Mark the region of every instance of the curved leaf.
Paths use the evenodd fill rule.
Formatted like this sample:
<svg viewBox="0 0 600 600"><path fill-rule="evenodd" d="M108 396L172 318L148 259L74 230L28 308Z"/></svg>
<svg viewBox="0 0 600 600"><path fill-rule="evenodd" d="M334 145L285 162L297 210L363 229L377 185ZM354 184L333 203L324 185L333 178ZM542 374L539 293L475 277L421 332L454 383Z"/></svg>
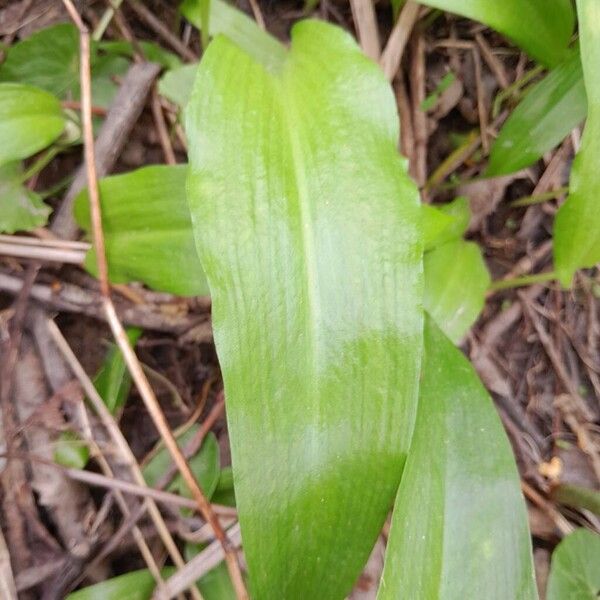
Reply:
<svg viewBox="0 0 600 600"><path fill-rule="evenodd" d="M583 121L587 113L587 100L579 51L574 51L566 61L555 68L541 81L532 87L504 124L491 150L490 162L485 175L492 177L516 172L534 163L560 143L577 125Z"/></svg>
<svg viewBox="0 0 600 600"><path fill-rule="evenodd" d="M468 361L429 319L425 328L425 349L417 420L413 440L396 500L378 600L460 600L485 598L489 600L533 600L537 598L535 587L525 504L521 495L518 475L511 449L489 396Z"/></svg>
<svg viewBox="0 0 600 600"><path fill-rule="evenodd" d="M198 67L198 63L191 63L169 70L163 75L159 81L158 88L160 94L176 104L182 109L184 109L189 100Z"/></svg>
<svg viewBox="0 0 600 600"><path fill-rule="evenodd" d="M546 65L555 65L565 57L566 49L573 31L575 20L571 0L552 0L550 7L547 0L423 0L423 4L458 14L483 23L504 34L524 49L534 58Z"/></svg>
<svg viewBox="0 0 600 600"><path fill-rule="evenodd" d="M491 283L491 279L479 247L476 243L460 239L439 246L424 255L425 290L424 297L424 307L444 332L454 342L458 344L478 317L485 303L485 295Z"/></svg>
<svg viewBox="0 0 600 600"><path fill-rule="evenodd" d="M201 265L198 260L191 227L191 220L185 194L185 181L188 165L168 166L162 165L141 168L126 174L102 178L99 183L101 199L102 217L110 279L116 283L142 281L151 287L176 294L190 296L208 294L208 289ZM89 231L90 223L87 189L78 196L75 205L75 217L82 228ZM96 261L93 249L86 258L86 269L96 274Z"/></svg>
<svg viewBox="0 0 600 600"><path fill-rule="evenodd" d="M557 274L563 285L570 285L574 272L580 268L591 267L600 261L600 212L598 203L600 198L600 172L598 165L600 154L600 66L600 3L596 0L577 0L579 21L581 56L588 101L588 115L580 149L573 163L570 181L570 195L557 213L554 230L554 255Z"/></svg>
<svg viewBox="0 0 600 600"><path fill-rule="evenodd" d="M66 123L59 100L43 90L31 86L14 83L0 83L0 165L12 161L26 158L45 148L60 136Z"/></svg>
<svg viewBox="0 0 600 600"><path fill-rule="evenodd" d="M45 224L51 211L50 207L46 205L38 194L25 187L22 183L22 166L20 161L6 163L0 166L0 232L11 233L18 231L27 231Z"/></svg>
<svg viewBox="0 0 600 600"><path fill-rule="evenodd" d="M419 196L397 152L398 122L394 98L379 69L364 56L348 34L324 22L304 21L293 27L291 48L279 70L271 73L225 37L215 38L203 58L187 113L191 171L188 181L188 196L199 255L209 281L213 302L213 328L224 379L237 504L252 592L257 599L340 599L348 592L367 558L393 499L407 451L414 420L422 339L422 281Z"/></svg>
<svg viewBox="0 0 600 600"><path fill-rule="evenodd" d="M597 600L600 595L600 536L593 532L582 528L576 530L561 541L553 553L547 592L547 600Z"/></svg>

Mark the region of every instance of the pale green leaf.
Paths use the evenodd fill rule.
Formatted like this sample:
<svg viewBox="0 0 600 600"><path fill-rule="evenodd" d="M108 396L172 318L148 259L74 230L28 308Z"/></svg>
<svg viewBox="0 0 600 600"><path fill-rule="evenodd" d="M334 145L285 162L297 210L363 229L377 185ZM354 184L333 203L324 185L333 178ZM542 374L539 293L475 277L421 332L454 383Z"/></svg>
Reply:
<svg viewBox="0 0 600 600"><path fill-rule="evenodd" d="M0 83L0 165L15 160L26 158L45 148L60 136L65 126L65 120L60 103L55 97L43 90L27 85L12 83Z"/></svg>
<svg viewBox="0 0 600 600"><path fill-rule="evenodd" d="M144 167L123 175L112 176L100 180L102 215L110 280L116 283L141 281L156 289L189 296L207 294L208 290L202 268L197 258L190 217L185 195L185 179L188 165ZM89 231L89 209L87 191L84 190L76 200L75 215L80 226ZM96 273L96 260L92 249L86 259L86 266L92 273Z"/></svg>
<svg viewBox="0 0 600 600"><path fill-rule="evenodd" d="M597 600L600 595L600 536L590 530L578 529L561 541L553 553L547 591L547 600Z"/></svg>
<svg viewBox="0 0 600 600"><path fill-rule="evenodd" d="M487 176L497 176L518 171L534 163L560 143L587 115L587 102L579 51L573 51L568 59L556 67L541 81L532 87L504 124L491 150L490 162L486 172Z"/></svg>
<svg viewBox="0 0 600 600"><path fill-rule="evenodd" d="M194 81L198 67L198 63L193 63L184 65L168 71L160 78L158 87L159 93L169 100L175 103L182 109L187 105L192 91Z"/></svg>
<svg viewBox="0 0 600 600"><path fill-rule="evenodd" d="M39 195L25 187L21 182L22 174L21 162L11 162L0 166L0 232L11 233L18 231L27 231L45 224L51 211L49 207L41 199Z"/></svg>
<svg viewBox="0 0 600 600"><path fill-rule="evenodd" d="M491 279L479 247L476 243L458 240L440 245L424 255L425 292L424 297L424 307L434 319L448 337L458 344L478 317L485 303L485 295L491 282Z"/></svg>
<svg viewBox="0 0 600 600"><path fill-rule="evenodd" d="M133 571L81 589L68 595L65 600L150 600L153 592L156 586L155 580L149 570L143 569L144 570ZM175 569L170 567L162 569L161 573L163 578L167 578L173 574Z"/></svg>
<svg viewBox="0 0 600 600"><path fill-rule="evenodd" d="M192 458L187 461L196 479L206 496L210 499L218 484L220 473L219 461L220 454L217 439L211 431L206 436L200 449ZM170 452L163 446L152 458L143 469L144 479L149 486L155 486L168 469L172 462ZM179 472L169 485L168 490L190 498L191 493ZM200 426L195 424L183 434L177 437L178 446L183 450L187 444L197 433Z"/></svg>
<svg viewBox="0 0 600 600"><path fill-rule="evenodd" d="M271 68L278 68L285 59L285 49L281 43L258 26L255 21L238 9L230 5L223 0L211 0L209 20L210 26L210 35L215 36L223 34L256 60L265 66ZM202 8L203 0L184 0L180 9L185 18L200 30L202 26Z"/></svg>
<svg viewBox="0 0 600 600"><path fill-rule="evenodd" d="M111 344L103 363L94 380L94 384L100 396L109 410L114 416L123 406L128 396L131 385L131 377L127 368L122 354L116 344ZM142 332L142 329L132 328L128 328L126 331L130 344L134 347Z"/></svg>
<svg viewBox="0 0 600 600"><path fill-rule="evenodd" d="M251 586L255 598L342 598L350 591L371 549L392 502L404 462L414 422L422 338L422 283L420 213L417 189L406 174L405 161L397 154L398 120L394 96L378 67L365 57L348 34L322 21L304 21L293 26L291 50L273 73L225 37L217 37L205 53L186 114L191 168L187 189L197 247L211 287L215 339L224 378L237 503Z"/></svg>
<svg viewBox="0 0 600 600"><path fill-rule="evenodd" d="M557 213L554 230L554 256L557 275L564 286L570 285L574 272L578 269L593 266L600 261L600 171L598 164L600 153L600 66L600 3L596 0L577 0L578 9L581 53L588 104L588 115L579 151L573 163L570 181L570 195Z"/></svg>
<svg viewBox="0 0 600 600"><path fill-rule="evenodd" d="M395 504L378 600L461 600L474 599L499 600L536 600L527 516L512 451L491 400L469 362L428 318L425 329L425 348L418 413L414 436Z"/></svg>
<svg viewBox="0 0 600 600"><path fill-rule="evenodd" d="M56 463L69 468L82 469L85 467L89 459L89 450L87 444L74 432L68 431L61 434L58 439L54 442L54 448L53 459Z"/></svg>
<svg viewBox="0 0 600 600"><path fill-rule="evenodd" d="M484 23L502 33L524 49L534 58L546 65L555 65L565 58L569 41L573 32L575 19L571 0L552 0L550 8L547 0L423 0L423 4L463 16Z"/></svg>

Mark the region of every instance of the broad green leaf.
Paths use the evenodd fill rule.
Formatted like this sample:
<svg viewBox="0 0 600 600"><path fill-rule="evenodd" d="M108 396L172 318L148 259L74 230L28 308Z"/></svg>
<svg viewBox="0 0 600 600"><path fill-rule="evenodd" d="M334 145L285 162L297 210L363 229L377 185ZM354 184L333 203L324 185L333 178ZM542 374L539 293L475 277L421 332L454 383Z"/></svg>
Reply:
<svg viewBox="0 0 600 600"><path fill-rule="evenodd" d="M79 78L79 33L72 23L61 23L34 33L29 37L11 46L7 51L6 59L0 66L0 81L24 83L41 88L63 99L80 99ZM130 62L114 54L102 56L97 53L97 44L93 44L91 61L92 73L92 91L94 105L105 107L109 105L117 89L111 76L124 74Z"/></svg>
<svg viewBox="0 0 600 600"><path fill-rule="evenodd" d="M94 380L94 384L97 390L110 412L114 415L123 407L129 393L131 385L131 377L125 363L123 356L116 344L111 344L103 363ZM137 328L128 328L126 331L130 344L134 347L143 330Z"/></svg>
<svg viewBox="0 0 600 600"><path fill-rule="evenodd" d="M0 232L7 233L13 233L17 231L27 231L45 224L51 211L50 207L46 205L38 194L24 187L22 180L22 167L19 161L4 164L0 166Z"/></svg>
<svg viewBox="0 0 600 600"><path fill-rule="evenodd" d="M195 245L191 230L191 221L185 195L185 179L188 165L144 167L123 175L112 176L100 180L102 215L110 280L116 283L142 281L151 287L181 295L205 295L208 290L201 266L197 258ZM89 231L89 211L87 191L83 191L76 200L75 215L80 227ZM96 273L96 262L93 250L86 257L86 269Z"/></svg>
<svg viewBox="0 0 600 600"><path fill-rule="evenodd" d="M398 121L394 97L379 68L363 55L349 34L321 21L302 21L293 27L291 48L277 71L267 71L257 60L223 36L217 37L205 52L187 111L187 135L190 147L188 194L197 248L211 288L214 333L225 385L237 504L252 592L256 598L341 598L348 593L367 558L393 500L411 436L415 413L422 338L422 285L420 208L417 190L406 174L406 163L397 153Z"/></svg>
<svg viewBox="0 0 600 600"><path fill-rule="evenodd" d="M209 20L210 26L210 35L215 36L223 34L261 64L269 68L279 68L285 59L285 50L282 44L272 36L260 28L253 19L223 0L211 0ZM180 9L185 18L200 30L202 26L202 6L203 0L184 0Z"/></svg>
<svg viewBox="0 0 600 600"><path fill-rule="evenodd" d="M532 87L504 124L491 150L490 161L486 175L497 176L518 171L534 163L560 143L587 115L587 102L579 51L573 51L568 59L556 67L541 81Z"/></svg>
<svg viewBox="0 0 600 600"><path fill-rule="evenodd" d="M474 599L499 600L533 600L537 598L534 581L530 539L524 502L520 492L519 479L511 449L491 400L469 362L428 318L425 328L425 347L418 413L413 439L395 504L378 600L459 600Z"/></svg>
<svg viewBox="0 0 600 600"><path fill-rule="evenodd" d="M11 46L7 51L6 58L0 67L0 81L8 81L26 83L46 90L62 98L75 89L79 90L79 35L75 26L70 23L62 23L36 32L27 38Z"/></svg>
<svg viewBox="0 0 600 600"><path fill-rule="evenodd" d="M461 340L478 317L485 303L485 295L491 282L491 279L479 247L476 243L462 240L457 240L440 245L424 255L425 292L424 297L424 307L448 337L457 344Z"/></svg>
<svg viewBox="0 0 600 600"><path fill-rule="evenodd" d="M204 440L201 449L187 462L206 496L210 498L215 490L219 480L220 472L219 461L219 446L215 436L211 431ZM143 469L144 478L149 486L154 486L164 474L172 463L171 456L166 448L162 447L152 458ZM173 479L167 489L187 497L191 499L191 494L181 475L177 474ZM178 444L182 450L198 430L200 425L194 425L177 438Z"/></svg>
<svg viewBox="0 0 600 600"><path fill-rule="evenodd" d="M547 591L547 600L597 600L600 595L600 536L593 532L582 528L576 530L561 541L553 553Z"/></svg>
<svg viewBox="0 0 600 600"><path fill-rule="evenodd" d="M192 91L194 81L198 67L198 63L193 63L184 65L168 71L160 78L158 87L159 93L169 100L175 103L182 109L187 105Z"/></svg>
<svg viewBox="0 0 600 600"><path fill-rule="evenodd" d="M86 443L74 432L68 431L61 434L58 439L54 442L54 448L53 459L56 463L69 468L83 469L86 465L89 459L89 449Z"/></svg>
<svg viewBox="0 0 600 600"><path fill-rule="evenodd" d="M552 0L550 7L547 0L423 0L423 4L460 15L483 23L495 29L509 38L543 64L551 66L558 64L565 57L569 41L573 32L575 18L571 0Z"/></svg>
<svg viewBox="0 0 600 600"><path fill-rule="evenodd" d="M0 165L12 161L26 158L47 147L60 136L65 126L65 120L60 103L55 97L43 90L27 85L12 83L0 83Z"/></svg>
<svg viewBox="0 0 600 600"><path fill-rule="evenodd" d="M596 0L577 0L579 20L580 44L584 76L588 102L588 115L579 151L573 162L570 181L570 195L557 213L554 230L554 255L556 270L563 286L569 286L575 271L580 268L591 267L600 261L600 212L598 203L600 198L600 172L598 165L600 154L600 68L600 3Z"/></svg>
<svg viewBox="0 0 600 600"><path fill-rule="evenodd" d="M150 600L153 592L156 586L154 578L148 569L144 569L127 573L81 589L70 594L66 598L66 600ZM162 578L167 578L175 572L175 568L169 567L161 570Z"/></svg>

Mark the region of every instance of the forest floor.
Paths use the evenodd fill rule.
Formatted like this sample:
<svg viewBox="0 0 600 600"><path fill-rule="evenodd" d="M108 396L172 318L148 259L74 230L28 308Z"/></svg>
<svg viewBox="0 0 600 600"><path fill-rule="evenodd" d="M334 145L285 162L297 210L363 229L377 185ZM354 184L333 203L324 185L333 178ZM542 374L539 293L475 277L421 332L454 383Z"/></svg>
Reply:
<svg viewBox="0 0 600 600"><path fill-rule="evenodd" d="M47 457L47 449L76 417L83 392L53 345L46 318L51 315L86 372L92 376L101 367L112 334L101 316L98 282L76 265L41 263L0 255L0 340L4 346L2 387L14 386L12 394L3 400L5 446L16 454L3 465L1 497L18 488L18 501L12 507L3 502L2 522L21 598L60 598L77 586L145 566L133 549L133 517L122 521L115 516L114 495L97 485L73 481L62 471L20 458L26 452ZM426 202L435 203L466 195L473 211L468 236L481 246L494 281L542 272L552 262L551 227L581 134L577 130L535 166L510 176L478 181L492 139L520 95L508 93L496 117L492 112L494 99L535 66L503 38L483 26L457 17L423 15L408 40L401 66L393 82L401 118L402 148ZM557 498L570 485L600 488L600 275L594 270L579 274L574 291L565 291L553 282L490 292L481 317L461 345L493 396L516 455L528 507L539 588L543 595L552 549L576 525L600 531L600 520L589 511L570 509ZM152 371L160 403L173 429L192 422L206 423L218 441L222 467L230 462L220 374L210 329L210 302L205 298L180 299L132 285L114 287L115 303L125 323L145 326L136 347L140 361ZM177 135L170 135L166 145L150 92L144 95L141 110L109 170L114 174L144 165L169 162L171 150L177 162L186 162L185 146ZM7 45L68 17L60 1L30 0L0 2L0 36ZM137 461L144 466L159 437L137 392L133 387L118 423ZM121 40L127 32L139 40L151 40L176 53L178 49L132 3L124 1L119 19L110 23L104 38ZM253 2L239 1L238 6L252 15L260 13L269 31L285 41L293 23L304 16L303 2L265 0ZM198 32L180 21L174 1L152 0L144 3L188 50L183 59L201 55ZM75 172L82 160L80 147L51 161L32 185L46 190ZM352 597L373 599L382 562L383 536ZM347 1L322 1L314 13L355 33L351 11ZM189 539L198 522L171 510L165 523L170 532ZM107 6L103 0L78 3L89 23L97 23ZM392 26L390 6L378 2L380 39L386 40ZM558 190L557 198L523 207L514 206L514 200ZM421 106L449 72L454 76L427 111ZM159 534L150 520L137 524L151 546ZM158 107L167 123L176 123L174 108L163 102ZM65 195L63 190L47 199L56 209ZM78 540L67 553L64 539ZM91 421L91 436L99 427Z"/></svg>

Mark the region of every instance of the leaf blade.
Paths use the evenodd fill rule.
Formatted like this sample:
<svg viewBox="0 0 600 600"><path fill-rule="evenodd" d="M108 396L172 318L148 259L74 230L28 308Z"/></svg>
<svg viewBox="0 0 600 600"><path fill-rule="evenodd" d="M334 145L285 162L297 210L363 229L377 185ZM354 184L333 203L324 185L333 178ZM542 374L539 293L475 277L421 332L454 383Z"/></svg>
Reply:
<svg viewBox="0 0 600 600"><path fill-rule="evenodd" d="M425 350L417 421L409 455L396 500L378 600L409 598L413 600L456 600L467 598L534 600L536 595L526 513L512 452L489 397L470 364L429 318L425 327Z"/></svg>
<svg viewBox="0 0 600 600"><path fill-rule="evenodd" d="M554 229L554 254L556 269L562 285L569 286L575 271L580 268L591 267L600 261L600 212L596 206L600 195L600 178L597 164L600 153L600 73L597 67L600 62L600 4L592 0L578 0L577 5L579 17L581 55L588 102L588 115L580 149L573 163L570 182L570 195L557 213Z"/></svg>
<svg viewBox="0 0 600 600"><path fill-rule="evenodd" d="M309 21L294 27L291 51L278 74L269 73L223 36L213 41L203 59L187 114L191 170L187 190L198 250L211 287L214 333L225 382L237 503L253 593L260 598L342 597L351 587L365 561L392 500L404 460L414 417L421 338L421 241L418 194L395 150L399 126L393 99L382 75L347 35L327 24ZM253 84L231 83L228 74L233 67Z"/></svg>

